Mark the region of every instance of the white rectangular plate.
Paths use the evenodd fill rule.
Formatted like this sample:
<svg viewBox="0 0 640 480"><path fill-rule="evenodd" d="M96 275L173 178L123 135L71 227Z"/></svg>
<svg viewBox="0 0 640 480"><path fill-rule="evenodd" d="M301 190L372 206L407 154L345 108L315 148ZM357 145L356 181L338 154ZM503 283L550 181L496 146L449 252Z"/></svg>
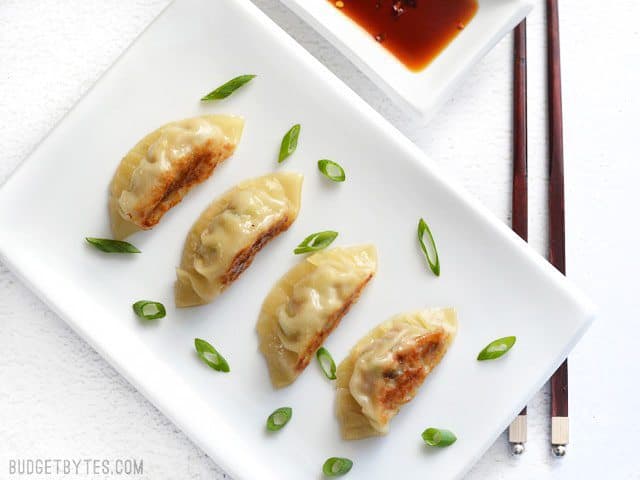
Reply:
<svg viewBox="0 0 640 480"><path fill-rule="evenodd" d="M170 6L117 62L39 146L0 191L0 252L4 261L65 320L236 479L295 480L318 477L322 463L328 456L345 456L354 459L353 478L386 479L454 478L463 475L561 362L591 320L591 306L567 281L495 218L444 179L430 160L248 1L179 0ZM254 329L261 302L275 281L299 259L291 251L308 233L332 228L340 232L336 245L374 241L379 251L379 274L325 345L338 361L373 326L395 313L430 306L454 305L459 310L460 331L453 347L413 401L394 419L389 436L357 442L342 442L334 414L334 390L313 362L294 385L279 391L272 390ZM132 256L103 254L84 243L84 236L109 236L106 201L108 184L121 157L145 134L168 121L210 112L228 112L246 116L246 128L238 151L206 183L194 189L153 231L137 233L131 239L144 253ZM283 168L305 173L301 214L290 230L271 242L233 286L209 306L179 310L173 307L172 288L184 238L192 223L211 200L242 179ZM423 215L431 225L439 246L443 274L437 279L427 268L416 241L417 220ZM207 338L229 359L231 374L215 373L196 358L193 337ZM198 98L232 76L253 72L260 76L224 101L202 105ZM506 335L519 337L514 350L498 362L478 363L474 357L489 340ZM452 448L435 451L423 446L420 436L425 426L450 427L460 438ZM130 304L139 299L155 299L167 304L167 318L146 324L135 319ZM275 162L282 134L296 121L303 125L298 151L281 166ZM285 404L294 407L293 421L281 432L269 436L263 427L268 413ZM344 165L349 179L343 184L332 184L317 172L316 160L329 157Z"/></svg>
<svg viewBox="0 0 640 480"><path fill-rule="evenodd" d="M533 6L531 0L479 0L479 9L474 18L428 67L419 72L412 72L383 47L374 40L371 35L326 0L281 0L326 38L395 101L409 111L429 118L436 112L440 105L450 97L457 86L475 64L526 16Z"/></svg>

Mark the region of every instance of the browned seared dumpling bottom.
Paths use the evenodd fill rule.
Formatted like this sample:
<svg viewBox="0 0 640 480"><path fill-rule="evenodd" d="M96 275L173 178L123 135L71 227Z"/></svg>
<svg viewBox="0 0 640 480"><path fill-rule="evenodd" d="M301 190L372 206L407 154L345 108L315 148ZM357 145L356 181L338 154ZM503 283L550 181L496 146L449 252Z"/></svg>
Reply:
<svg viewBox="0 0 640 480"><path fill-rule="evenodd" d="M417 311L398 315L376 327L355 345L348 356L339 366L337 372L337 414L343 438L348 440L386 434L391 420L404 404L412 400L425 379L441 360L456 335L457 323L455 310L450 308Z"/></svg>
<svg viewBox="0 0 640 480"><path fill-rule="evenodd" d="M363 289L375 274L377 267L377 252L373 245L359 245L324 250L307 257L283 276L275 285L263 303L257 325L261 351L266 359L272 383L276 389L291 384L306 367L317 350L359 297Z"/></svg>
<svg viewBox="0 0 640 480"><path fill-rule="evenodd" d="M167 211L181 201L191 188L209 178L217 166L233 154L241 136L244 123L243 118L224 115L209 115L182 120L165 125L143 138L122 160L111 183L109 205L113 237L121 239L141 229L149 229L156 225Z"/></svg>
<svg viewBox="0 0 640 480"><path fill-rule="evenodd" d="M280 172L242 182L214 201L201 215L188 233L183 250L181 264L177 271L177 280L175 286L175 301L178 308L209 303L232 283L251 263L256 254L273 238L290 227L298 216L303 176L297 173Z"/></svg>

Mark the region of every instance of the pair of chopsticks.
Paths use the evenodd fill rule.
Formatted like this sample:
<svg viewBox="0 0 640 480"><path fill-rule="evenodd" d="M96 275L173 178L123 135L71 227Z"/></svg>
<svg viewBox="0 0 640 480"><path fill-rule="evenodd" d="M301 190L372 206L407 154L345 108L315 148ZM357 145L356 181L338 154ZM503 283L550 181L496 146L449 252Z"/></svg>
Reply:
<svg viewBox="0 0 640 480"><path fill-rule="evenodd" d="M563 137L559 34L558 0L547 0L547 59L549 151L549 174L548 195L549 217L549 260L561 273L565 274L565 234ZM527 241L528 227L527 150L527 110L526 19L514 30L514 132L512 214L512 228L518 235ZM553 454L559 457L564 456L569 439L568 400L568 367L566 359L551 378L551 441ZM527 408L525 407L511 424L509 430L509 439L514 454L522 454L527 438Z"/></svg>

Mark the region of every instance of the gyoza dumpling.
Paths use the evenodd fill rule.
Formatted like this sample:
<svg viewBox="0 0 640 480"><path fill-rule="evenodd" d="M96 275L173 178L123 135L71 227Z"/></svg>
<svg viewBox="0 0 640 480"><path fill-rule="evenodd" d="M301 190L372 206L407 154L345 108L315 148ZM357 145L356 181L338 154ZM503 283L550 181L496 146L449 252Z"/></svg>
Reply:
<svg viewBox="0 0 640 480"><path fill-rule="evenodd" d="M313 355L359 297L363 289L375 274L377 267L377 253L374 245L359 245L348 247L341 247L321 251L306 258L283 276L276 284L263 302L257 326L261 350L267 361L272 383L277 389L293 382L309 363Z"/></svg>
<svg viewBox="0 0 640 480"><path fill-rule="evenodd" d="M457 333L457 320L454 308L441 308L400 314L377 326L355 345L348 356L337 368L337 414L343 438L349 440L387 434L390 420L398 413L402 405L412 400L425 379L441 360Z"/></svg>
<svg viewBox="0 0 640 480"><path fill-rule="evenodd" d="M207 115L169 123L149 134L137 143L122 160L114 176L110 186L109 207L113 237L120 240L141 229L149 229L158 223L163 215L180 201L193 186L202 182L210 176L218 164L232 155L241 137L244 121L241 117L222 115Z"/></svg>
<svg viewBox="0 0 640 480"><path fill-rule="evenodd" d="M258 251L273 238L290 227L298 215L303 177L298 173L280 172L242 182L213 202L201 215L192 227L185 242L180 266L177 270L177 280L175 286L175 301L178 308L209 303L242 273L251 263Z"/></svg>

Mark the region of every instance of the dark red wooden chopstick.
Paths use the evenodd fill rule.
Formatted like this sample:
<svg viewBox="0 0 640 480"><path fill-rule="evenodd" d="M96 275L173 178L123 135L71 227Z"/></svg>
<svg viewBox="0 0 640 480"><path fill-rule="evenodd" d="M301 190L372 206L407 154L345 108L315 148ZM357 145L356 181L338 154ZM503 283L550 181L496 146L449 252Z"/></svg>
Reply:
<svg viewBox="0 0 640 480"><path fill-rule="evenodd" d="M526 20L523 20L514 31L513 97L513 168L512 191L512 229L522 238L526 241L528 236L528 202L527 157L527 56L526 33ZM521 454L524 450L524 445L527 440L527 410L526 405L509 427L509 440L514 454Z"/></svg>
<svg viewBox="0 0 640 480"><path fill-rule="evenodd" d="M548 188L549 216L549 260L561 273L565 274L565 232L564 187L563 134L560 58L558 0L547 0L547 47L549 135L549 184ZM553 452L556 456L564 456L569 439L568 402L568 367L566 359L551 378L551 440Z"/></svg>

